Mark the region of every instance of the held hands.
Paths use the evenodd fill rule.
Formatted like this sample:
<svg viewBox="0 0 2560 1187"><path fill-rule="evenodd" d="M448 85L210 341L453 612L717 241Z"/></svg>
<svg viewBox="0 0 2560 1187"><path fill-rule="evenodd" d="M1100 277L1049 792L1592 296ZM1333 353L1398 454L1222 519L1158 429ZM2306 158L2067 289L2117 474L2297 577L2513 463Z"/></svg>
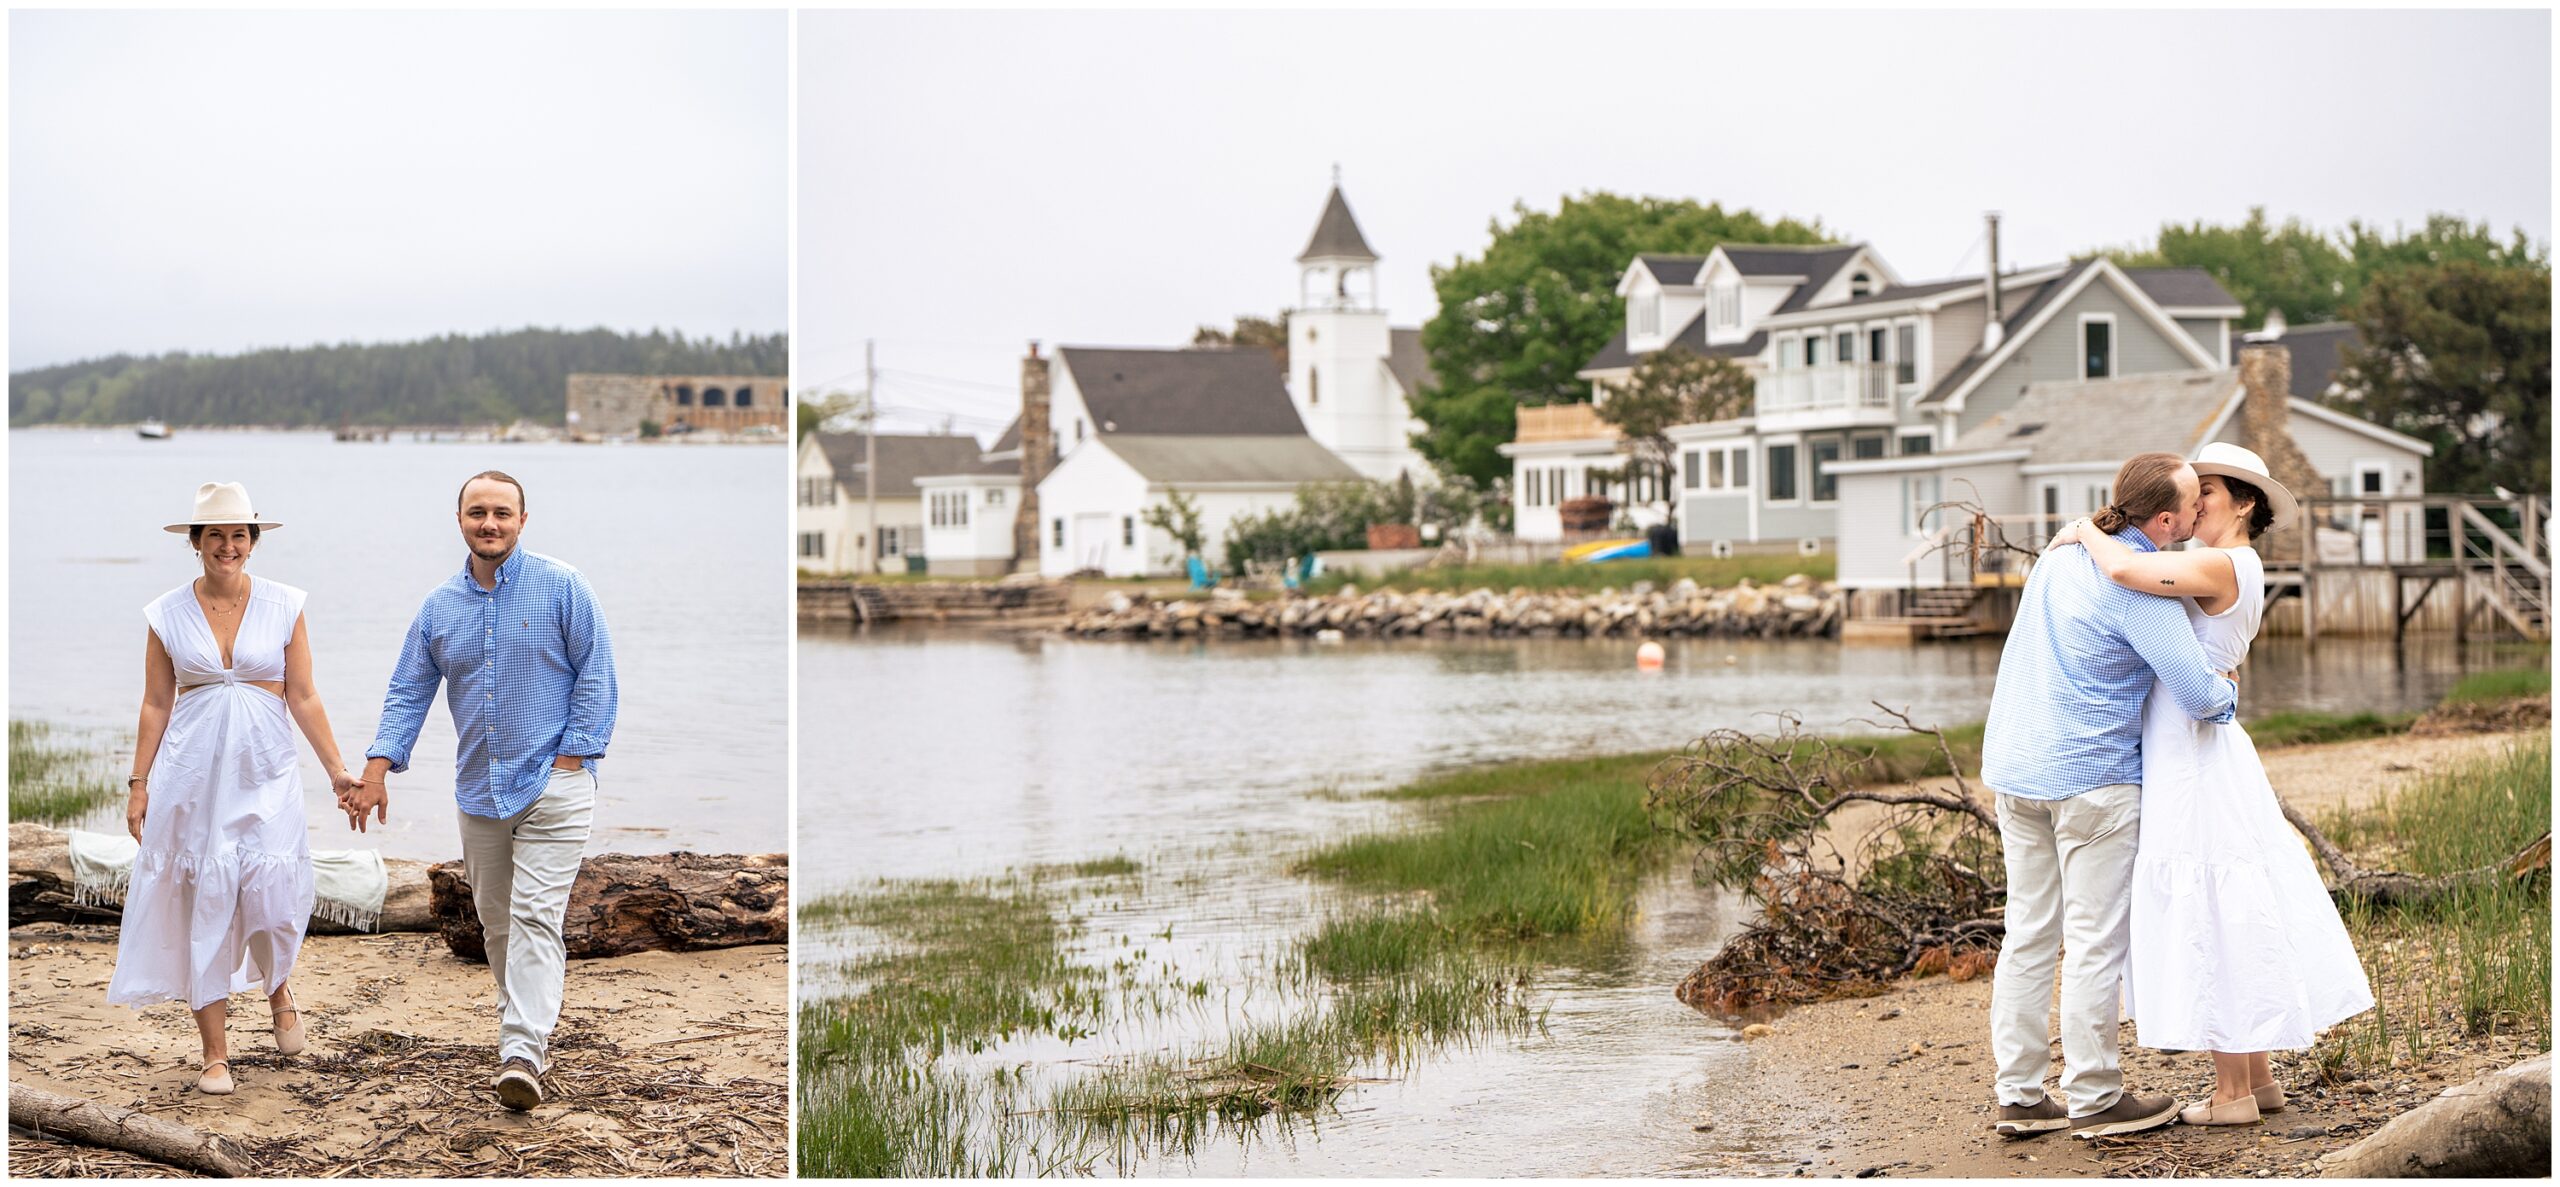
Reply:
<svg viewBox="0 0 2560 1187"><path fill-rule="evenodd" d="M361 833L369 831L365 816L372 814L376 822L387 823L387 779L390 763L387 759L376 758L369 760L362 778L353 779L339 791L338 805L347 815L350 828Z"/></svg>

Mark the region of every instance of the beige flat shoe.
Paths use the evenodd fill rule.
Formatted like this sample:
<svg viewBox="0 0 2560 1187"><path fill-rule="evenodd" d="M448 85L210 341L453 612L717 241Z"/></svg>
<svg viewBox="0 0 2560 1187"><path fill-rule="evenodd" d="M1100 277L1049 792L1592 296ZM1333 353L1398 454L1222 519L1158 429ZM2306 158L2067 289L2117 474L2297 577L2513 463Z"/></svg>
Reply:
<svg viewBox="0 0 2560 1187"><path fill-rule="evenodd" d="M2258 1124L2262 1120L2256 1097L2247 1096L2232 1101L2215 1104L2209 1097L2185 1108L2179 1115L2180 1121L2188 1125L2207 1126L2232 1126Z"/></svg>
<svg viewBox="0 0 2560 1187"><path fill-rule="evenodd" d="M2286 1108L2287 1099L2280 1086L2274 1083L2253 1087L2254 1098L2261 1114L2281 1112Z"/></svg>
<svg viewBox="0 0 2560 1187"><path fill-rule="evenodd" d="M306 1049L306 1042L298 1008L293 1004L288 1004L285 1008L275 1010L272 1025L272 1035L278 1054L285 1056L297 1055ZM290 1027L284 1026L283 1021L288 1016L293 1020ZM287 1003L294 1003L294 999L288 989L287 994Z"/></svg>
<svg viewBox="0 0 2560 1187"><path fill-rule="evenodd" d="M235 1085L229 1073L227 1059L209 1061L205 1066L196 1084L197 1091L211 1095L229 1095L235 1091Z"/></svg>

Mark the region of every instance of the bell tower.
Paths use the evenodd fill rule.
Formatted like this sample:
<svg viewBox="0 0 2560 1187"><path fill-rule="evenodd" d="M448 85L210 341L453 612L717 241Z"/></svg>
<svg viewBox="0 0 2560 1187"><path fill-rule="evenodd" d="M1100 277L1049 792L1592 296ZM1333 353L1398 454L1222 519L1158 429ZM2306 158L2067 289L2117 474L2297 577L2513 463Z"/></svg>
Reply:
<svg viewBox="0 0 2560 1187"><path fill-rule="evenodd" d="M1310 435L1367 477L1389 480L1415 463L1406 436L1410 410L1387 368L1391 345L1386 313L1377 306L1376 255L1367 243L1342 193L1337 165L1333 185L1313 234L1299 257L1299 294L1289 320L1290 394Z"/></svg>

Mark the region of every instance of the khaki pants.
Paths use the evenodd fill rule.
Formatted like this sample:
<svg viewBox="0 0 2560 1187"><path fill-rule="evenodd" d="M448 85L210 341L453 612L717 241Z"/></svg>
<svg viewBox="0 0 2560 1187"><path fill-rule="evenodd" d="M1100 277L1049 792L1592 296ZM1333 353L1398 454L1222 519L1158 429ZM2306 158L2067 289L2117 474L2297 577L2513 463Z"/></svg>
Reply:
<svg viewBox="0 0 2560 1187"><path fill-rule="evenodd" d="M2118 783L2062 800L2039 800L2000 794L1997 803L2007 877L2006 937L1995 974L1990 1032L2000 1104L2029 1106L2044 1099L2043 1079L2050 1062L2049 1026L2057 972L2061 982L2062 1094L2071 1116L2084 1116L2111 1108L2123 1091L2118 1034L2120 990L2129 950L2130 886L2138 841L2140 786Z"/></svg>
<svg viewBox="0 0 2560 1187"><path fill-rule="evenodd" d="M564 915L592 825L597 783L592 769L553 770L542 796L513 818L496 819L460 813L463 860L483 932L489 968L497 985L502 1018L499 1059L523 1058L539 1072L547 1069L547 1041L561 1010L565 968Z"/></svg>

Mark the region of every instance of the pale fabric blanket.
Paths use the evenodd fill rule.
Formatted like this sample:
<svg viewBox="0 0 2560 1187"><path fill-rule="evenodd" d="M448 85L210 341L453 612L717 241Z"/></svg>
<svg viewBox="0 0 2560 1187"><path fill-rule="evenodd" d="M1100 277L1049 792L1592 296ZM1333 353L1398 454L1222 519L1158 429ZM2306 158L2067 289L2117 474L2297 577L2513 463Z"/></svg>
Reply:
<svg viewBox="0 0 2560 1187"><path fill-rule="evenodd" d="M388 869L378 850L313 851L312 855L316 917L368 932L378 923L388 891ZM140 846L129 836L70 830L66 836L74 877L74 902L102 906L122 903Z"/></svg>

